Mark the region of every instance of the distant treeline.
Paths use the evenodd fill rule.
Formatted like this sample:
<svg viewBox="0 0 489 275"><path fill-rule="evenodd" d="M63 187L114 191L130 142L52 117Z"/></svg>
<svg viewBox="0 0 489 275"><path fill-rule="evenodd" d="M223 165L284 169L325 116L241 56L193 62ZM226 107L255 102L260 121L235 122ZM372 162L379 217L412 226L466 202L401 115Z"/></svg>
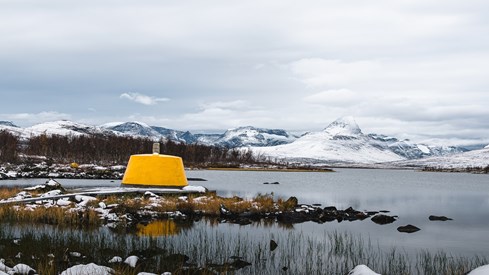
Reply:
<svg viewBox="0 0 489 275"><path fill-rule="evenodd" d="M485 174L489 174L489 165L485 167L475 167L455 168L435 167L425 167L421 170L423 171L432 172L459 172L468 173Z"/></svg>
<svg viewBox="0 0 489 275"><path fill-rule="evenodd" d="M50 161L59 162L95 163L104 165L117 164L126 164L131 154L151 153L154 141L146 138L138 138L126 136L89 135L72 136L50 135L44 134L32 137L27 140L22 140L12 133L5 131L0 131L0 162L15 163L25 161L31 156L40 156L45 157ZM177 143L172 141L160 140L162 154L181 156L186 165L204 166L209 165L234 166L240 163L252 163L256 162L251 151L247 150L240 150L206 145Z"/></svg>

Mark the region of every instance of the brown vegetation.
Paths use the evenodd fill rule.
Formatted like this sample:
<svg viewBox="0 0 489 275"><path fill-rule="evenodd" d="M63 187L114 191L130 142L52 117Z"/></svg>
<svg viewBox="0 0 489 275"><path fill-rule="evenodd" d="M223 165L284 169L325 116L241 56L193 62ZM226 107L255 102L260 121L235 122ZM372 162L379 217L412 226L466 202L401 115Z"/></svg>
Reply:
<svg viewBox="0 0 489 275"><path fill-rule="evenodd" d="M103 135L85 135L77 136L45 135L33 136L26 141L22 141L16 136L3 130L0 134L0 163L9 163L32 161L33 159L26 158L20 159L19 155L45 157L49 162L66 163L76 162L81 163L93 163L105 165L126 164L131 154L152 153L153 140L146 138L139 138L127 136ZM166 154L180 156L189 167L199 167L215 166L224 167L238 167L240 163L253 163L257 161L253 156L252 152L213 146L209 146L198 144L187 144L161 140L161 153Z"/></svg>

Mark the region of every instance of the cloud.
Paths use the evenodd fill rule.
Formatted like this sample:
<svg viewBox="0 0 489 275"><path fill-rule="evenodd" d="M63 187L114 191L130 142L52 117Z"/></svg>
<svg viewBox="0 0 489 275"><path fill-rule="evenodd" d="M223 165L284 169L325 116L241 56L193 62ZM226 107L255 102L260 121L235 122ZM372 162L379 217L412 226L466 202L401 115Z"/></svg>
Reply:
<svg viewBox="0 0 489 275"><path fill-rule="evenodd" d="M350 90L346 89L334 89L330 90L327 90L307 96L303 98L303 101L313 104L330 105L336 105L334 106L343 105L350 105L356 103L360 101L360 95Z"/></svg>
<svg viewBox="0 0 489 275"><path fill-rule="evenodd" d="M353 82L357 82L371 79L371 76L378 75L381 69L380 63L376 61L357 61L347 62L339 60L333 60L318 58L309 58L307 59L301 59L290 64L290 70L295 74L306 84L311 87L331 86L335 87L349 85Z"/></svg>
<svg viewBox="0 0 489 275"><path fill-rule="evenodd" d="M126 99L145 105L155 105L159 103L160 102L165 102L170 100L167 98L158 98L138 93L124 93L120 95L121 100L122 99Z"/></svg>
<svg viewBox="0 0 489 275"><path fill-rule="evenodd" d="M200 104L200 108L204 110L207 109L247 109L251 108L251 104L248 102L244 100L236 100L232 101L222 101L202 103Z"/></svg>

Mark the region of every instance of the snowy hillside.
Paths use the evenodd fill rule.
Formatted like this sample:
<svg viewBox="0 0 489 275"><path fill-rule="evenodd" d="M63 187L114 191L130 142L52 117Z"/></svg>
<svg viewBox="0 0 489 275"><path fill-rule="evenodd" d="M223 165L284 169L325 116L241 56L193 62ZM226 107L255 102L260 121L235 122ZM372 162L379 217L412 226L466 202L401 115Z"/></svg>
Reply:
<svg viewBox="0 0 489 275"><path fill-rule="evenodd" d="M0 121L0 131L7 131L14 134L18 136L23 136L24 134L24 129L21 128L17 126L13 123L9 121Z"/></svg>
<svg viewBox="0 0 489 275"><path fill-rule="evenodd" d="M366 164L422 158L423 157L461 152L461 149L453 147L438 147L411 143L407 140L401 141L395 138L382 135L372 134L365 135L352 117L343 117L333 122L321 132L312 132L306 134L289 144L271 147L261 148L252 148L255 153L275 158L296 160L301 159L319 160L329 163L357 163Z"/></svg>
<svg viewBox="0 0 489 275"><path fill-rule="evenodd" d="M396 166L407 167L418 167L422 168L425 167L445 169L460 168L484 168L489 166L489 146L487 146L483 149L477 150L446 156L430 157L422 159L405 161L392 164Z"/></svg>
<svg viewBox="0 0 489 275"><path fill-rule="evenodd" d="M0 130L6 130L23 138L27 138L45 133L49 135L70 135L74 136L95 134L110 135L124 135L150 138L156 141L163 140L170 140L190 144L201 144L213 146L222 146L230 148L252 148L254 154L275 158L307 162L320 162L334 164L369 164L389 162L394 163L410 160L460 153L465 150L458 147L436 146L412 143L408 140L398 140L397 138L378 134L364 134L352 117L344 117L333 122L321 132L309 132L299 137L295 136L284 130L259 128L248 126L228 130L221 134L194 134L187 131L181 131L149 125L139 122L128 122L110 123L99 126L93 126L64 120L44 123L25 128L17 127L13 122L0 121Z"/></svg>
<svg viewBox="0 0 489 275"><path fill-rule="evenodd" d="M60 120L58 121L41 123L27 128L24 128L23 133L24 136L35 136L43 134L52 135L68 135L77 136L91 134L109 134L113 133L99 127L83 124L65 120Z"/></svg>
<svg viewBox="0 0 489 275"><path fill-rule="evenodd" d="M255 146L259 147L268 146L272 146L289 143L295 140L296 138L285 131L280 129L271 129L257 128L250 126L227 130L219 139L215 140L215 144L231 148L247 146Z"/></svg>
<svg viewBox="0 0 489 275"><path fill-rule="evenodd" d="M285 130L256 128L250 126L231 129L222 134L193 134L187 131L179 131L162 127L152 126L139 122L128 122L124 123L112 123L101 125L102 128L123 134L137 136L148 137L155 140L166 139L178 142L222 146L232 148L246 146L272 146L291 142L296 138L284 131Z"/></svg>
<svg viewBox="0 0 489 275"><path fill-rule="evenodd" d="M375 163L402 160L402 157L389 150L374 145L369 137L363 134L354 119L349 117L336 120L321 132L313 132L306 134L289 144L281 145L272 147L252 148L255 153L276 158L295 159L311 159L324 161L330 163Z"/></svg>
<svg viewBox="0 0 489 275"><path fill-rule="evenodd" d="M147 137L155 137L159 136L159 133L153 129L148 125L144 123L138 122L128 122L122 123L113 122L115 123L110 123L101 125L100 127L109 130L129 135Z"/></svg>
<svg viewBox="0 0 489 275"><path fill-rule="evenodd" d="M156 141L163 139L164 140L171 140L177 142L192 143L197 139L189 132L179 131L162 127L154 126L150 126L147 124L140 122L114 122L101 125L102 128L116 132L120 134L132 136L144 137L152 139Z"/></svg>

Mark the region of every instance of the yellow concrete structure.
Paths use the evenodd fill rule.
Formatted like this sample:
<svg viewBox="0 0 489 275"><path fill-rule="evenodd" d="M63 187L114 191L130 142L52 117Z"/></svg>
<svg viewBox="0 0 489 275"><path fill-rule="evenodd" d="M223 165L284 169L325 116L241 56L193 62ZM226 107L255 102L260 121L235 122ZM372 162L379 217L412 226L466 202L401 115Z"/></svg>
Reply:
<svg viewBox="0 0 489 275"><path fill-rule="evenodd" d="M188 185L187 179L186 177L182 159L180 157L168 155L163 155L155 153L153 154L146 154L132 155L129 160L122 182L123 185L143 186L162 187L183 187Z"/></svg>

